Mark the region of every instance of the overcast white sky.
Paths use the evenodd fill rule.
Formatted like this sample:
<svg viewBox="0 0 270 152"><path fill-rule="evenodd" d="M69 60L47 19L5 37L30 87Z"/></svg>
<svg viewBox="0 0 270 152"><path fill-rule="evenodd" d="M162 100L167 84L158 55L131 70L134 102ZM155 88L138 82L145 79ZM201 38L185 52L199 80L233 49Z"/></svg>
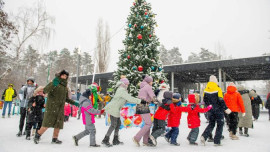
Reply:
<svg viewBox="0 0 270 152"><path fill-rule="evenodd" d="M185 60L192 50L194 52L199 52L201 47L207 48L211 51L215 52L215 46L219 43L223 45L226 51L226 56L231 55L235 58L258 56L266 52L270 53L270 0L165 0L146 0L152 4L153 12L157 14L156 18L158 25L155 32L160 39L161 44L164 44L166 48L178 47ZM55 28L55 35L48 47L47 51L52 50L66 48L73 50L76 46L80 45L83 51L89 51L95 48L96 40L96 28L98 19L101 17L109 24L111 35L117 32L122 26L126 25L126 19L130 12L130 8L134 0L45 0L46 6L49 14L55 17L56 21ZM111 51L112 53L109 71L115 70L118 58L117 51L123 48L122 40L125 38L125 31L124 29L111 40ZM37 0L4 0L6 4L4 9L10 12L15 12L19 7L26 6L30 6Z"/></svg>

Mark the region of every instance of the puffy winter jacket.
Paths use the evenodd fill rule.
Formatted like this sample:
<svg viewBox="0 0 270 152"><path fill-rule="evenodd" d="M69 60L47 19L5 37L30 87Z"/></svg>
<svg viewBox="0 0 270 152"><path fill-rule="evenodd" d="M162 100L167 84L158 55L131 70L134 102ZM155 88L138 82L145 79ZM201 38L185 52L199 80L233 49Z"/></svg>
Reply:
<svg viewBox="0 0 270 152"><path fill-rule="evenodd" d="M71 113L71 109L70 104L65 104L64 109L64 114L65 116L69 116Z"/></svg>
<svg viewBox="0 0 270 152"><path fill-rule="evenodd" d="M165 120L167 119L167 115L169 114L170 109L170 105L172 105L172 103L171 99L163 99L162 102L161 106L159 107L154 116L155 119L161 120Z"/></svg>
<svg viewBox="0 0 270 152"><path fill-rule="evenodd" d="M224 113L224 110L228 109L223 99L223 96L221 88L214 82L208 82L208 83L204 91L204 97L203 99L206 106L212 105L214 107L209 111L212 112L221 114Z"/></svg>
<svg viewBox="0 0 270 152"><path fill-rule="evenodd" d="M241 95L238 91L237 93L237 88L234 86L228 86L227 89L227 93L225 93L224 98L224 100L228 108L233 112L240 112L245 113L245 109L243 100Z"/></svg>
<svg viewBox="0 0 270 152"><path fill-rule="evenodd" d="M182 112L188 112L190 108L186 107L182 107L177 105L179 103L174 103L170 105L170 111L168 115L168 127L179 127L180 123L180 119L181 119Z"/></svg>
<svg viewBox="0 0 270 152"><path fill-rule="evenodd" d="M187 118L188 123L188 127L192 129L193 128L201 127L200 126L200 117L199 113L204 113L208 111L208 109L206 108L200 108L199 105L193 104L189 104L188 106L189 110Z"/></svg>
<svg viewBox="0 0 270 152"><path fill-rule="evenodd" d="M27 122L42 122L43 118L42 117L42 109L44 108L45 100L43 96L39 95L35 96L34 98L34 96L30 98L28 103L28 107L30 110L27 117ZM37 106L33 107L33 103L37 104L35 105Z"/></svg>
<svg viewBox="0 0 270 152"><path fill-rule="evenodd" d="M13 101L13 97L14 99L17 95L16 90L12 88L7 88L9 89L5 89L2 95L2 99L7 102Z"/></svg>

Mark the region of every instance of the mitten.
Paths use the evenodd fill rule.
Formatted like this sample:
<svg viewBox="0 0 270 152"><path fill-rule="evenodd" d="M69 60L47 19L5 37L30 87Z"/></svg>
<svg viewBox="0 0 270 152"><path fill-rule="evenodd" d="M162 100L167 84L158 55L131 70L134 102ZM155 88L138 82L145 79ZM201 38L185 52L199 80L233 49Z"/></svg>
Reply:
<svg viewBox="0 0 270 152"><path fill-rule="evenodd" d="M246 113L242 113L242 116L245 117Z"/></svg>
<svg viewBox="0 0 270 152"><path fill-rule="evenodd" d="M103 114L105 111L105 109L102 109L100 112L100 114Z"/></svg>
<svg viewBox="0 0 270 152"><path fill-rule="evenodd" d="M75 105L77 107L79 107L79 102L76 102L76 101L72 104Z"/></svg>
<svg viewBox="0 0 270 152"><path fill-rule="evenodd" d="M208 111L211 109L212 109L212 105L210 105L207 107Z"/></svg>
<svg viewBox="0 0 270 152"><path fill-rule="evenodd" d="M53 86L58 86L60 83L60 81L58 77L54 78L53 82Z"/></svg>
<svg viewBox="0 0 270 152"><path fill-rule="evenodd" d="M226 114L230 114L231 112L231 110L230 109L226 109L225 112Z"/></svg>

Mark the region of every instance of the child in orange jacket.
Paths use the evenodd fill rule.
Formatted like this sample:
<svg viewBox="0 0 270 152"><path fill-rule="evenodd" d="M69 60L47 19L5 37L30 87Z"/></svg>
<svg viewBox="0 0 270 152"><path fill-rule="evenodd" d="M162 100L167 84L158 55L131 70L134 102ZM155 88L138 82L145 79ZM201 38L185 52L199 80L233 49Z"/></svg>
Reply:
<svg viewBox="0 0 270 152"><path fill-rule="evenodd" d="M191 95L188 95L189 104L188 106L190 110L189 109L187 118L188 124L188 126L191 130L187 138L188 142L189 140L190 145L198 145L198 143L196 143L197 138L199 133L200 121L200 117L199 113L204 113L208 111L212 108L212 105L210 105L206 108L200 108L199 104L198 106L199 100L199 96L194 94L189 94Z"/></svg>

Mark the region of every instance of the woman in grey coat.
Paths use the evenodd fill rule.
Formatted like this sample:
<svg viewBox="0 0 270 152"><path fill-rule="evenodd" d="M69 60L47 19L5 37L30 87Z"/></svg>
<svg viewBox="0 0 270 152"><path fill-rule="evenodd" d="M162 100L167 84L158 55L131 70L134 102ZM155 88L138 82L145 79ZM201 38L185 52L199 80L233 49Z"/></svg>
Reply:
<svg viewBox="0 0 270 152"><path fill-rule="evenodd" d="M241 85L237 87L238 92L240 93L244 102L244 106L246 111L246 115L244 116L243 117L241 111L238 116L239 118L239 124L238 122L239 131L240 135L243 135L243 129L241 128L244 128L244 136L248 137L249 136L248 132L248 128L253 128L252 113L252 109L250 97L252 97L252 93L250 93L250 91L246 89L242 86Z"/></svg>
<svg viewBox="0 0 270 152"><path fill-rule="evenodd" d="M90 147L100 147L100 145L96 144L95 136L96 132L95 125L94 126L95 120L95 116L93 115L101 114L105 111L103 110L98 110L94 109L91 102L89 98L91 95L91 93L89 89L87 89L80 98L79 101L81 109L82 107L83 122L85 126L85 130L78 134L74 136L73 135L73 139L76 147L77 145L78 147L78 141L85 136L90 134Z"/></svg>

